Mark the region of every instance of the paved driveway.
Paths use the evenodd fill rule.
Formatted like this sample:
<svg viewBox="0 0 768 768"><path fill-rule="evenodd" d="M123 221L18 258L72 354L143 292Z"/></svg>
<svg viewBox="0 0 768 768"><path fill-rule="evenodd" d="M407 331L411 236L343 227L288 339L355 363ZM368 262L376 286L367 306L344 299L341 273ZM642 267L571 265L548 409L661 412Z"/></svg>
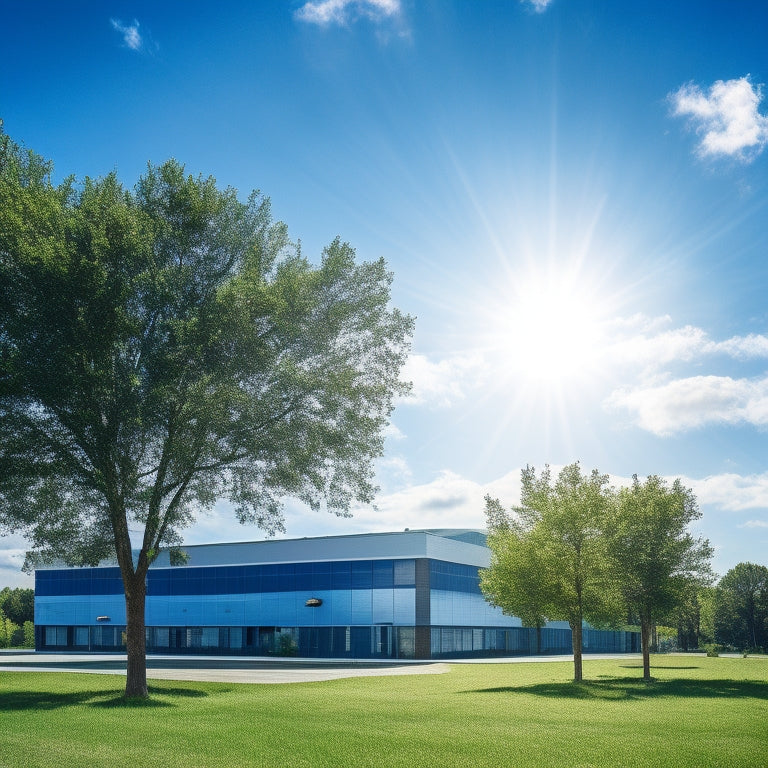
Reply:
<svg viewBox="0 0 768 768"><path fill-rule="evenodd" d="M286 683L320 681L352 677L423 674L440 674L450 671L450 664L484 663L536 663L574 660L571 655L545 656L522 656L497 658L455 659L445 662L375 660L291 659L268 657L229 657L153 655L147 657L148 679L160 679L254 683ZM125 674L126 654L67 654L0 651L0 671L62 671L105 674ZM587 654L583 659L640 659L640 654Z"/></svg>
<svg viewBox="0 0 768 768"><path fill-rule="evenodd" d="M287 683L321 681L350 677L445 673L451 668L445 663L424 663L329 660L305 660L262 658L177 656L152 656L147 657L148 679L161 679L251 683ZM71 654L3 653L0 657L0 671L59 671L104 674L125 674L126 658L125 654Z"/></svg>

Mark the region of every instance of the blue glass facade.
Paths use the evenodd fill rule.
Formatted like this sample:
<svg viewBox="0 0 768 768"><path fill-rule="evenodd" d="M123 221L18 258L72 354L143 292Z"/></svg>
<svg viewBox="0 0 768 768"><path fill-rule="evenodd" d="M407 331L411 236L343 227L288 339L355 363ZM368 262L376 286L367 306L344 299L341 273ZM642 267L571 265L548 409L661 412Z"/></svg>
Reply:
<svg viewBox="0 0 768 768"><path fill-rule="evenodd" d="M545 628L537 641L536 631L521 627L519 619L506 616L485 601L479 587L479 573L486 548L460 541L433 541L420 531L421 540L409 534L387 535L411 547L413 557L373 557L362 559L324 559L271 563L202 563L226 560L227 555L256 556L268 550L253 544L253 554L243 545L200 548L193 553L201 565L155 566L148 571L146 609L147 645L149 652L267 655L271 654L342 658L440 658L444 657L570 652L570 630ZM36 572L35 607L36 643L39 650L123 650L126 617L122 583L118 567L42 569ZM293 542L270 542L269 554L298 552L316 542L318 554L383 550L382 540L363 536ZM586 651L629 651L637 648L634 634L585 631ZM465 563L429 556L431 547L437 555L464 556Z"/></svg>

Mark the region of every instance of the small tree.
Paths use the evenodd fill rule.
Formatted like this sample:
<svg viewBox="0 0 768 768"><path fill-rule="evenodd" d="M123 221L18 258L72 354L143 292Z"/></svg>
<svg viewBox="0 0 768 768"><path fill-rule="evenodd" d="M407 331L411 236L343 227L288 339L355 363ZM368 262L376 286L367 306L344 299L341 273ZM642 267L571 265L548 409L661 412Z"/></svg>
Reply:
<svg viewBox="0 0 768 768"><path fill-rule="evenodd" d="M670 488L660 477L651 476L642 484L635 475L631 487L619 490L614 511L606 528L605 536L615 579L626 603L640 618L644 679L650 680L650 647L654 623L672 614L673 610L684 602L687 592L694 583L705 583L710 573L709 566L712 550L707 540L693 537L688 530L689 524L701 517L694 495L676 479Z"/></svg>
<svg viewBox="0 0 768 768"><path fill-rule="evenodd" d="M505 517L501 505L493 500L486 507L492 511L489 517L491 565L483 577L489 599L509 612L525 611L552 620L567 620L571 629L574 658L574 679L579 682L583 676L582 651L582 630L585 620L596 624L617 623L621 614L621 605L610 580L603 535L604 519L610 508L611 493L606 476L594 471L587 476L583 475L578 462L563 468L554 483L548 465L538 478L533 467L526 467L521 477L521 506Z"/></svg>
<svg viewBox="0 0 768 768"><path fill-rule="evenodd" d="M396 397L409 389L399 378L414 321L389 305L392 276L382 260L357 264L353 249L337 239L325 250L318 266L308 262L288 237L284 224L272 223L268 201L254 192L242 203L233 189L219 190L214 179L190 176L175 160L148 169L131 192L115 176L52 184L50 163L0 136L0 527L22 531L33 545L27 565L61 558L72 564L94 564L111 555L119 564L126 599L127 697L146 697L145 618L146 574L161 550L181 543L181 530L219 498L229 498L240 521L254 523L269 533L283 529L282 500L288 495L346 517L353 503L371 503L375 494L373 462L383 451L383 435Z"/></svg>
<svg viewBox="0 0 768 768"><path fill-rule="evenodd" d="M0 648L7 648L12 646L14 641L15 635L20 628L13 622L0 610Z"/></svg>
<svg viewBox="0 0 768 768"><path fill-rule="evenodd" d="M29 621L25 621L22 628L23 632L23 647L28 648L35 648L35 631L33 622Z"/></svg>

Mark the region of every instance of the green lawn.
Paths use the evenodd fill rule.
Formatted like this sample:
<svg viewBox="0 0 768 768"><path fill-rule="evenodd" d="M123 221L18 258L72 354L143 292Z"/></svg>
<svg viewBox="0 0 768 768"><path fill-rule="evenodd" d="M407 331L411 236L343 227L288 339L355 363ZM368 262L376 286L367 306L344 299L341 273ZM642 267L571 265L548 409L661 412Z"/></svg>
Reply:
<svg viewBox="0 0 768 768"><path fill-rule="evenodd" d="M0 672L0 764L2 768L125 766L140 768L232 766L529 766L690 766L714 768L768 766L768 660L662 656L651 659L656 682L643 684L638 660L609 661L585 660L585 684L571 683L572 665L566 663L454 665L445 675L360 678L306 684L248 685L160 681L152 683L152 701L144 704L125 704L120 698L124 678L108 675Z"/></svg>

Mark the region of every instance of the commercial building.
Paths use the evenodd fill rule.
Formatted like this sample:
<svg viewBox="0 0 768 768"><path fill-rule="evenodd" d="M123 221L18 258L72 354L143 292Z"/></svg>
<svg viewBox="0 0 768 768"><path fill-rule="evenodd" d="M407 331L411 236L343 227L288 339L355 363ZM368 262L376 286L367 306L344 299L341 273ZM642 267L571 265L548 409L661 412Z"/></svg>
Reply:
<svg viewBox="0 0 768 768"><path fill-rule="evenodd" d="M321 658L437 658L571 652L571 632L565 623L553 623L538 633L489 605L479 589L479 569L488 566L490 557L482 531L444 529L192 546L185 547L184 564L172 565L168 553L163 553L148 571L146 608L147 646L148 652L242 655L292 655ZM126 617L122 583L118 567L106 565L93 568L48 568L35 571L35 625L37 650L122 651ZM639 650L638 633L605 631L584 630L584 652L626 652Z"/></svg>

